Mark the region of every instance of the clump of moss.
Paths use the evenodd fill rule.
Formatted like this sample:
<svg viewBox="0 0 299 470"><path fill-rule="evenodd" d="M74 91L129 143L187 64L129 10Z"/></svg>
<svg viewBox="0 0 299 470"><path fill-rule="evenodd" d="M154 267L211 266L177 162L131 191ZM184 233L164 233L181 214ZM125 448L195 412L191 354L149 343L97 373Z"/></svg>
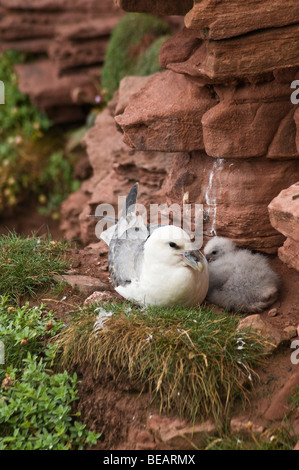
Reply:
<svg viewBox="0 0 299 470"><path fill-rule="evenodd" d="M142 13L127 13L120 21L113 31L109 43L103 68L101 75L101 87L106 90L108 100L112 98L113 94L118 88L121 79L129 75L135 75L144 76L161 70L158 58L160 48L162 44L168 37L169 29L169 25L162 20L151 15Z"/></svg>
<svg viewBox="0 0 299 470"><path fill-rule="evenodd" d="M56 346L62 367L71 369L92 363L95 376L103 366L115 377L119 374L126 375L128 379L144 386L159 403L161 411L174 411L193 420L213 414L215 418L223 415L237 396L246 399L248 392L246 383L253 383L256 376L254 368L261 360L265 353L265 346L261 337L249 331L237 331L238 318L225 314L220 315L205 307L198 309L177 308L173 309L155 308L151 307L144 310L124 304L104 305L105 309L114 313L106 320L103 328L94 329L95 315L100 308L90 308L74 313L70 324L57 338Z"/></svg>
<svg viewBox="0 0 299 470"><path fill-rule="evenodd" d="M149 75L161 70L159 59L159 52L162 45L167 40L169 36L165 35L158 38L154 41L148 49L146 49L137 62L134 75L143 76Z"/></svg>

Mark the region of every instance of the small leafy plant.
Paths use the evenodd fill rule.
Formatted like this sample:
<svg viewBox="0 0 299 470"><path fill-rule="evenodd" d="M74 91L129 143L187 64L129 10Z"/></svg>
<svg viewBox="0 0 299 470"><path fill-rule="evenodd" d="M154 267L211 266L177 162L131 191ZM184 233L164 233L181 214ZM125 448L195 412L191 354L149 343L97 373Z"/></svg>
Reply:
<svg viewBox="0 0 299 470"><path fill-rule="evenodd" d="M48 311L44 305L30 307L28 302L23 306L12 305L8 296L0 296L0 339L5 347L5 362L11 367L17 369L21 368L23 360L27 357L29 353L32 355L39 354L47 345L47 341L61 329L61 322L57 322L52 311ZM4 367L0 372L0 383L4 378Z"/></svg>
<svg viewBox="0 0 299 470"><path fill-rule="evenodd" d="M0 297L0 340L4 346L4 364L0 364L0 450L57 450L82 449L88 446L95 445L100 435L86 429L86 425L76 420L79 415L74 412L74 404L78 398L77 393L78 379L76 374L70 375L65 371L56 374L51 368L53 357L53 346L49 344L49 339L55 335L63 327L62 323L55 320L53 312L47 310L45 305L30 307L27 303L24 307L10 306L9 297Z"/></svg>
<svg viewBox="0 0 299 470"><path fill-rule="evenodd" d="M46 362L36 356L29 355L23 361L23 369L21 373L19 369L11 369L0 393L0 450L57 450L82 449L87 446L95 445L100 435L87 430L86 425L74 420L72 405L77 399L77 377L75 373L72 377L66 372L54 374L49 370Z"/></svg>

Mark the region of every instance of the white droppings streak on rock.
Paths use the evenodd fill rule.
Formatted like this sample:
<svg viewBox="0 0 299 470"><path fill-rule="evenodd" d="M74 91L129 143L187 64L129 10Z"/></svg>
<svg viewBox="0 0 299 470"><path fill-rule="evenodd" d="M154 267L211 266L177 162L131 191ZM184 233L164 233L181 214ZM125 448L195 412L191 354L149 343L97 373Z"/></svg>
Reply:
<svg viewBox="0 0 299 470"><path fill-rule="evenodd" d="M218 173L223 169L223 165L224 159L218 159L214 162L209 178L209 183L206 192L206 203L209 207L209 214L211 221L211 227L210 234L216 236L217 234L215 226L217 211L217 201L214 180Z"/></svg>

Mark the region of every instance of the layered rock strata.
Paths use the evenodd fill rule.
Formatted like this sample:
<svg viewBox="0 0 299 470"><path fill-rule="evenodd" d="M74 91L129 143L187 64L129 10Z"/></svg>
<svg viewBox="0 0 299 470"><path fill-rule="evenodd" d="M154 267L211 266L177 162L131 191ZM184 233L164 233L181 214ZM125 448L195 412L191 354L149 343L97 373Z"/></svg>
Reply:
<svg viewBox="0 0 299 470"><path fill-rule="evenodd" d="M287 237L282 247L279 248L278 253L280 259L290 267L299 271L299 181L293 185L279 193L279 195L272 200L268 207L269 211L270 221L275 229L286 237Z"/></svg>
<svg viewBox="0 0 299 470"><path fill-rule="evenodd" d="M48 48L56 37L56 35L61 34L63 29L76 28L79 32L85 24L95 19L99 20L97 25L101 25L105 32L98 36L103 36L106 42L111 29L107 33L107 26L113 26L115 20L121 17L122 13L110 0L78 0L74 1L54 0L36 0L32 1L12 0L0 0L0 9L1 13L0 26L0 50L12 49L15 50L24 50L30 52L48 52Z"/></svg>
<svg viewBox="0 0 299 470"><path fill-rule="evenodd" d="M84 241L95 241L94 222L87 220L86 213L93 213L97 204L101 202L116 204L117 195L126 193L133 182L140 180L141 201L147 204L155 202L204 204L204 236L222 235L234 239L238 244L268 253L276 253L279 247L280 258L287 252L294 258L296 238L273 222L273 211L268 212L268 205L279 194L299 180L299 109L291 100L291 83L299 78L299 49L296 45L298 33L298 5L293 1L286 2L253 0L236 8L235 0L190 2L175 1L169 2L151 1L119 0L115 2L125 10L185 15L185 26L163 45L160 54L160 63L167 70L142 80L128 78L122 81L116 99L104 113L98 117L95 126L86 137L87 150L93 169L93 178L81 188L86 205L84 210L78 206L78 194L65 203L64 231L68 232L67 209L77 211L80 222L76 229ZM279 7L286 9L286 15L279 15Z"/></svg>
<svg viewBox="0 0 299 470"><path fill-rule="evenodd" d="M120 116L132 100L143 94L143 88L164 74L156 74L150 77L127 77L121 81L119 91L107 109L97 117L94 127L90 129L84 139L86 148L93 171L93 176L83 184L79 192L72 195L63 205L61 227L68 238L78 238L87 243L96 241L95 227L97 223L87 215L94 214L97 206L103 203L110 203L117 209L118 196L126 194L135 180L140 182L140 202L148 207L150 203L190 203L203 204L205 211L204 230L206 238L215 234L231 237L240 244L272 254L284 241L283 234L274 229L269 220L266 201L270 202L284 186L286 181L290 183L295 182L299 171L299 161L295 159L273 160L264 158L246 159L218 159L209 157L204 150L185 152L170 152L154 150L136 150L129 147L124 141L115 124L114 115ZM271 174L271 185L264 184L265 175Z"/></svg>
<svg viewBox="0 0 299 470"><path fill-rule="evenodd" d="M97 91L95 84L98 79L100 71L100 67L94 67L87 70L78 70L63 76L59 77L52 63L49 59L41 59L34 63L16 65L15 69L19 79L19 88L21 92L29 96L33 103L40 109L45 111L50 119L57 124L76 122L84 122L87 112L85 107L94 101Z"/></svg>
<svg viewBox="0 0 299 470"><path fill-rule="evenodd" d="M299 7L296 1L282 1L252 0L243 5L235 0L225 0L221 2L214 0L194 1L192 7L185 15L185 27L163 45L160 54L160 63L167 71L152 77L138 93L132 96L126 109L114 118L124 134L124 141L136 150L174 152L188 152L188 157L182 154L174 159L167 178L164 183L164 191L169 201L182 201L182 194L188 193L190 203L203 203L207 214L204 229L206 236L217 234L230 237L247 246L270 253L275 253L284 240L283 234L275 229L270 222L267 205L282 191L299 180L298 109L291 100L291 83L299 78ZM151 9L158 12L167 8L167 2L141 2L124 0L117 2L125 9ZM171 7L179 12L184 3L176 0Z"/></svg>
<svg viewBox="0 0 299 470"><path fill-rule="evenodd" d="M25 65L21 65L17 67L21 91L29 95L32 100L57 124L83 121L86 116L86 107L94 103L95 98L99 91L96 85L99 80L100 71L112 29L116 26L123 13L111 0L66 0L36 0L32 1L12 0L0 0L0 52L10 49L36 54L37 59ZM38 59L40 53L48 58Z"/></svg>

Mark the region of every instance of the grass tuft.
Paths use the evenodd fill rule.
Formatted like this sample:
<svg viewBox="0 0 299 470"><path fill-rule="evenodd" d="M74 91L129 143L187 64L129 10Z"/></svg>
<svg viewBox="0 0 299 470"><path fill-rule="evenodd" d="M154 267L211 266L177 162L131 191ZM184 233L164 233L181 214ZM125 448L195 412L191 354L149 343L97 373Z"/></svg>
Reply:
<svg viewBox="0 0 299 470"><path fill-rule="evenodd" d="M65 271L69 264L66 255L68 245L64 242L51 241L50 237L45 235L39 236L32 234L32 236L22 236L10 231L9 235L2 235L0 238L0 295L9 295L17 301L25 295L34 297L39 289L51 286L56 283L56 276Z"/></svg>
<svg viewBox="0 0 299 470"><path fill-rule="evenodd" d="M261 337L250 331L237 331L238 318L227 314L217 314L212 310L205 307L198 309L168 309L152 307L143 310L124 304L104 304L100 307L88 307L74 313L71 322L56 338L56 357L62 367L72 370L87 363L93 365L93 371L96 376L101 368L106 367L115 377L119 374L125 374L129 380L144 385L144 389L149 391L153 399L158 400L160 411L168 412L174 410L183 416L193 420L211 415L218 418L228 411L229 406L236 397L241 397L244 401L249 396L248 384L252 384L258 378L254 368L260 363L265 354L265 345ZM96 314L104 309L114 313L105 322L104 327L94 329Z"/></svg>
<svg viewBox="0 0 299 470"><path fill-rule="evenodd" d="M107 93L106 99L110 100L117 89L122 78L129 75L139 75L141 76L151 74L161 70L159 62L159 51L162 44L169 36L169 25L161 19L146 13L127 13L119 22L113 31L109 42L103 67L101 74L101 86Z"/></svg>

